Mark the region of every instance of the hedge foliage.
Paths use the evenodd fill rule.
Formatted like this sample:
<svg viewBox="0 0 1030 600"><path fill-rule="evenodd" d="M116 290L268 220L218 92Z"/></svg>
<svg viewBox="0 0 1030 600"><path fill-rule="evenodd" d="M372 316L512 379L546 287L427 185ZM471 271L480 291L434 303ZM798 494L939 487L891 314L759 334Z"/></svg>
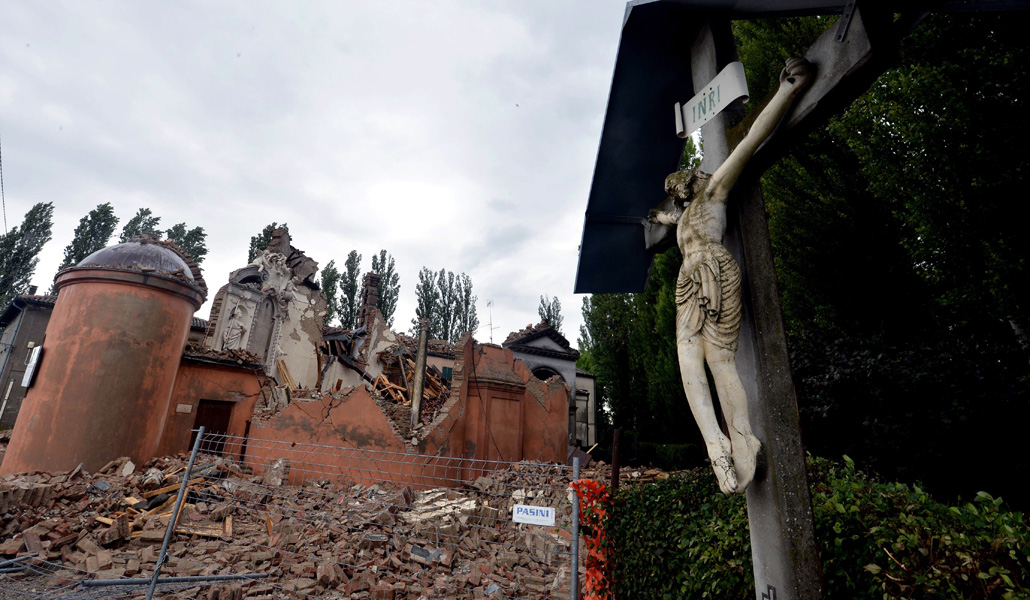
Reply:
<svg viewBox="0 0 1030 600"><path fill-rule="evenodd" d="M853 462L846 457L841 466L825 459L808 460L816 530L822 564L825 597L829 600L953 598L1016 600L1030 598L1030 530L1021 513L1007 510L999 499L982 492L971 502L961 506L948 506L932 499L917 486L879 482L855 470ZM679 599L755 597L745 498L741 495L722 496L708 470L697 469L655 483L621 488L616 495L608 528L613 550L617 598Z"/></svg>

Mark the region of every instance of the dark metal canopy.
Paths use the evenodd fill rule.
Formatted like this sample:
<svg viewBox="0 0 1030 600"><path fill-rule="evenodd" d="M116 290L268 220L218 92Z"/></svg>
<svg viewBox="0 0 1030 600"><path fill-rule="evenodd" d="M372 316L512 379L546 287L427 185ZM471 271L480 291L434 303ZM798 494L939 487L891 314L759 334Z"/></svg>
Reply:
<svg viewBox="0 0 1030 600"><path fill-rule="evenodd" d="M574 292L579 293L639 292L645 288L653 255L645 247L643 223L649 210L663 201L663 178L676 170L684 144L674 133L673 106L694 96L690 66L691 46L705 20L714 17L730 19L776 17L841 13L855 3L818 0L634 0L628 3L587 207ZM928 9L949 11L1030 9L1030 1L1004 0L957 1L930 3Z"/></svg>

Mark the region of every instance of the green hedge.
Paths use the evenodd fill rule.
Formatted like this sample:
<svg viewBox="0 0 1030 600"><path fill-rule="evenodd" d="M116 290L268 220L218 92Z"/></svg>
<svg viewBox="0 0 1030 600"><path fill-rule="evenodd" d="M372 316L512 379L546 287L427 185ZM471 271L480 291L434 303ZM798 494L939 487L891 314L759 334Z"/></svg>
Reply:
<svg viewBox="0 0 1030 600"><path fill-rule="evenodd" d="M809 459L809 472L826 599L830 600L916 598L1030 599L1030 531L1021 513L1005 510L1000 499L981 492L974 501L963 506L947 506L933 500L917 486L878 482L855 470L853 462L846 458L843 466L824 459ZM739 598L755 597L745 501L742 495L728 497L720 494L709 471L700 469L654 483L620 488L608 526L614 550L617 599Z"/></svg>

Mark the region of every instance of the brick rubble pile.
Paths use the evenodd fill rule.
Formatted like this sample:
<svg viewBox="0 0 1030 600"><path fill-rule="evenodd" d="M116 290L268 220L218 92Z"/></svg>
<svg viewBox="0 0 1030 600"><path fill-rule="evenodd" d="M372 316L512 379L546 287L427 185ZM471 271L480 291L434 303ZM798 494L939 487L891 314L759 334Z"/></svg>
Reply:
<svg viewBox="0 0 1030 600"><path fill-rule="evenodd" d="M569 595L569 513L565 474L548 473L546 466L522 463L486 475L459 489L417 489L314 480L296 488L284 484L289 465L282 460L259 476L243 471L231 462L204 455L192 473L186 503L178 521L162 576L182 576L267 573L268 579L243 583L225 582L194 589L184 597L230 598L280 598L290 592L324 598L548 598ZM94 475L81 471L11 475L0 478L0 561L32 553L56 566L57 571L34 587L56 586L87 578L147 577L153 572L185 464L185 456L152 460L139 469L126 459L118 459ZM566 527L549 528L511 523L511 506L517 502L555 506ZM25 576L0 574L0 588Z"/></svg>

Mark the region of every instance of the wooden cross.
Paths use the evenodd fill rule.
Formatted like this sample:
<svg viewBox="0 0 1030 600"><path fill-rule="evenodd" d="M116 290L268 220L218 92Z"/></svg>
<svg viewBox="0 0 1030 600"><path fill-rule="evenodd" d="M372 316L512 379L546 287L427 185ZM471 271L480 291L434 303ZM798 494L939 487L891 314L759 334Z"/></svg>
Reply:
<svg viewBox="0 0 1030 600"><path fill-rule="evenodd" d="M795 103L775 134L756 152L733 191L724 243L739 264L743 273L744 311L736 360L749 401L752 426L764 449L763 467L746 491L757 600L821 598L820 569L797 408L776 282L770 239L758 177L797 138L858 97L894 59L897 41L919 20L916 12L897 18L891 12L861 11L850 2L840 21L825 32L804 55L817 69L812 85ZM627 81L634 72L676 94L688 93L668 103L666 129L672 137L673 101L684 101L708 83L737 56L728 18L708 17L695 10L688 27L682 2L630 2L623 40L632 35L647 49L617 65L586 221L576 292L632 291L641 260L626 253L631 229L652 206L631 205L621 198L660 195L662 177L675 170L634 154L635 142L655 140L663 149L650 151L654 157L675 146L654 133L640 134L634 131L649 126L657 110L653 102L645 104ZM704 155L700 171L715 173L749 125L738 102L703 125ZM689 34L689 84L677 83L685 69L680 65L657 66L645 54L682 50L682 37ZM647 249L653 253L671 244L676 227L651 225L643 231ZM641 11L636 22L631 22L632 11L655 5L664 10ZM638 110L637 120L626 126L625 115ZM683 23L666 26L669 15Z"/></svg>
<svg viewBox="0 0 1030 600"><path fill-rule="evenodd" d="M796 401L777 286L771 245L758 176L786 150L792 141L862 93L888 65L897 40L885 34L888 15L876 15L874 23L881 29L872 34L863 13L853 8L842 36L841 23L827 30L804 55L817 69L811 86L797 100L777 132L748 163L747 174L735 188L724 244L742 266L746 304L736 361L748 396L752 425L764 448L763 470L746 491L756 594L760 598L804 599L821 597L820 567ZM727 64L737 59L729 21L712 19L702 26L691 50L691 71L694 89L701 89ZM738 125L744 108L725 110L702 127L705 154L699 170L713 174L725 160L750 123L746 120Z"/></svg>

